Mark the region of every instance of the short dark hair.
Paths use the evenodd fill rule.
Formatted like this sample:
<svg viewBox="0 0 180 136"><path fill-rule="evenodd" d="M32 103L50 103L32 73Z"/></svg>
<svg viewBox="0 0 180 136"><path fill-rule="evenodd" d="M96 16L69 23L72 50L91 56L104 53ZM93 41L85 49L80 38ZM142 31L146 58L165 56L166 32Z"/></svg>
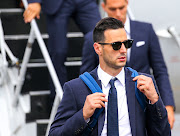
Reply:
<svg viewBox="0 0 180 136"><path fill-rule="evenodd" d="M103 1L106 5L106 0L104 0ZM126 1L127 1L128 0L126 0Z"/></svg>
<svg viewBox="0 0 180 136"><path fill-rule="evenodd" d="M96 25L93 32L93 38L94 42L103 42L105 41L105 37L104 34L105 30L111 29L115 29L124 28L124 25L121 21L111 17L107 17L102 19L101 19Z"/></svg>

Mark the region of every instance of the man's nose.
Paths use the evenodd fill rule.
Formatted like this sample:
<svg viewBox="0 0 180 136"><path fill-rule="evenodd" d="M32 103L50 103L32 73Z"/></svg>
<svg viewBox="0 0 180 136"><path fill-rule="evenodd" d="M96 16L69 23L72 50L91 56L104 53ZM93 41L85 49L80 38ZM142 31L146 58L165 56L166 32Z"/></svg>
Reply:
<svg viewBox="0 0 180 136"><path fill-rule="evenodd" d="M119 53L126 53L127 51L126 47L125 46L123 42L121 46L121 47L119 51L121 52Z"/></svg>
<svg viewBox="0 0 180 136"><path fill-rule="evenodd" d="M121 16L121 10L120 9L116 9L116 16L119 17Z"/></svg>

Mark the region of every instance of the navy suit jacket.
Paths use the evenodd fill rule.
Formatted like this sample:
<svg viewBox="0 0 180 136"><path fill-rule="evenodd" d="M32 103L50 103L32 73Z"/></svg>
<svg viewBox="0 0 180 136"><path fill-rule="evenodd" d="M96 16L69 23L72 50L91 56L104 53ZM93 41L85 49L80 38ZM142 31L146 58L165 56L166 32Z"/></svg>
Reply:
<svg viewBox="0 0 180 136"><path fill-rule="evenodd" d="M81 135L83 131L88 125L83 117L83 111L82 109L87 95L91 94L91 91L89 89L80 78L78 78L67 82L64 86L64 94L61 102L58 108L56 116L54 121L51 126L49 136L70 136ZM166 110L160 97L158 101L153 105L147 103L147 107L145 113L142 109L135 96L135 84L132 80L131 76L132 72L125 68L125 81L127 100L129 115L131 130L133 136L167 136L171 135L169 123L168 123ZM103 128L105 117L105 112L103 111L100 116L97 124L92 132L91 136L100 136ZM97 68L90 73L94 78L101 88L101 82L97 76Z"/></svg>
<svg viewBox="0 0 180 136"><path fill-rule="evenodd" d="M47 13L45 14L50 14L50 15L55 13L59 8L61 5L63 1L64 0L28 0L28 3L33 3L37 2L42 4L42 8L43 12Z"/></svg>
<svg viewBox="0 0 180 136"><path fill-rule="evenodd" d="M28 0L28 3L33 3L37 2L42 4L42 8L43 12L44 12L49 15L55 14L58 10L62 4L64 0ZM96 0L91 0L94 1ZM75 4L74 5L75 7Z"/></svg>
<svg viewBox="0 0 180 136"><path fill-rule="evenodd" d="M131 39L134 39L134 41L131 49L130 60L126 65L140 72L150 74L150 68L152 68L154 77L156 81L159 90L163 101L165 105L171 105L175 107L174 98L173 100L173 95L169 79L166 65L164 61L160 46L158 39L158 38L155 33L151 24L142 22L134 21L130 20ZM83 48L82 61L82 67L81 65L80 73L82 73L86 71L90 71L94 69L99 64L98 57L94 50L93 45L93 32L89 32L89 33L85 35L85 40Z"/></svg>

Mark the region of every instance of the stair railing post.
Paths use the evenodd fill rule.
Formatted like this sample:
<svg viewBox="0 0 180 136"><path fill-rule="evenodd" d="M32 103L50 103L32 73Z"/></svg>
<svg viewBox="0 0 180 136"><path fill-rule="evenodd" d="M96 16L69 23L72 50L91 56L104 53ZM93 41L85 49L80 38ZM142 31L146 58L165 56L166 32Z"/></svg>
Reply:
<svg viewBox="0 0 180 136"><path fill-rule="evenodd" d="M27 44L24 55L22 62L21 68L20 69L20 73L17 79L17 84L15 89L15 93L13 101L13 106L17 106L19 99L20 93L25 79L25 75L27 70L27 65L29 61L31 54L32 50L32 46L34 42L35 39L33 29L31 29Z"/></svg>
<svg viewBox="0 0 180 136"><path fill-rule="evenodd" d="M55 113L57 110L58 106L57 102L58 104L61 100L63 95L63 91L58 78L53 65L48 52L44 42L40 33L39 29L35 20L36 19L33 19L30 24L31 24L31 28L33 28L38 43L44 58L46 63L47 63L47 66L53 82L55 87L56 95L54 103L52 109L50 117L51 117L48 125L49 127L51 123L54 118ZM28 5L27 0L22 0L25 8L26 9ZM49 129L48 127L46 133L47 132L49 131L48 128Z"/></svg>
<svg viewBox="0 0 180 136"><path fill-rule="evenodd" d="M5 68L3 67L7 67L7 61L6 63L7 60L6 59L4 45L4 37L2 25L1 18L1 16L0 17L0 44L1 56L0 57L2 57L3 63L2 61L2 66L0 66L0 84L1 86L4 82L4 70ZM1 15L1 13L0 14Z"/></svg>
<svg viewBox="0 0 180 136"><path fill-rule="evenodd" d="M4 34L2 26L1 17L0 18L0 44L1 52L3 60L3 63L6 67L8 65L6 57L6 54L4 44ZM0 14L1 14L1 13L0 12Z"/></svg>

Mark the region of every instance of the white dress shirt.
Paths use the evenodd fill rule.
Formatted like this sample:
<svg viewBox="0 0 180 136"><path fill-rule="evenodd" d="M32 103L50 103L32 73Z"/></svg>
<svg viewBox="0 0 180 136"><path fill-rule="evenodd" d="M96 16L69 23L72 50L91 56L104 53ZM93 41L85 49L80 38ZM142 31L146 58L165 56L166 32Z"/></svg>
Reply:
<svg viewBox="0 0 180 136"><path fill-rule="evenodd" d="M117 91L118 110L118 114L119 132L119 136L132 136L131 131L131 129L129 119L129 115L128 111L127 100L125 86L125 76L124 67L122 70L116 77L118 80L114 81L116 82L114 83ZM99 80L101 80L102 88L103 93L106 94L106 99L108 99L108 97L109 91L111 86L110 86L109 82L113 77L105 72L98 66L98 68L97 72ZM103 128L101 135L102 136L107 136L107 101L105 104L105 120Z"/></svg>
<svg viewBox="0 0 180 136"><path fill-rule="evenodd" d="M131 39L130 32L130 20L127 14L126 19L126 21L124 25L125 30L127 35L127 39ZM130 47L127 51L127 62L131 61L130 60L130 57L131 49Z"/></svg>

